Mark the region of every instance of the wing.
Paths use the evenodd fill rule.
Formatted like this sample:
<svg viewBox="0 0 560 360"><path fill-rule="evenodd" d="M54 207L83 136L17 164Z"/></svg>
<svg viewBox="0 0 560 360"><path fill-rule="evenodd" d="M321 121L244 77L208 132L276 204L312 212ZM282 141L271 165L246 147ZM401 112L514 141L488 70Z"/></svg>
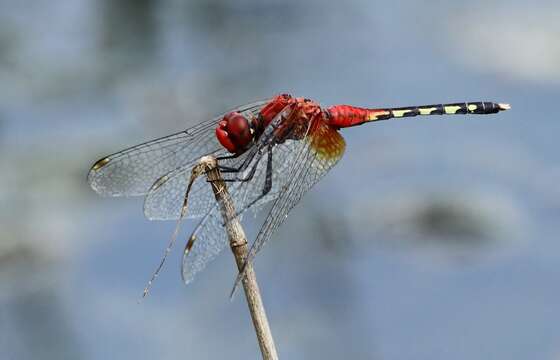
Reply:
<svg viewBox="0 0 560 360"><path fill-rule="evenodd" d="M242 182L240 181L231 183L228 190L238 212L241 212L240 221L243 213L249 209L256 210L268 202L277 198L290 180L289 171L293 166L298 154L305 146L304 141L292 140L273 146L272 163L273 168L272 179L272 188L266 196L261 198L266 179L267 156L255 156L248 169L256 165L256 171L251 181ZM189 283L194 278L195 274L201 270L229 244L219 206L216 202L210 187L204 177L200 182L204 191L210 191L212 199L203 218L198 224L185 248L182 266L182 273L185 283ZM282 112L270 124L265 133L271 132L286 113ZM175 201L172 214L175 218L179 216L181 204ZM189 205L187 215L192 211L191 195L189 195ZM255 147L261 147L257 143Z"/></svg>
<svg viewBox="0 0 560 360"><path fill-rule="evenodd" d="M190 283L194 278L195 274L204 269L208 263L216 257L228 244L228 238L225 231L220 211L218 206L213 206L198 224L186 245L184 251L183 256L181 273L183 280L186 284Z"/></svg>
<svg viewBox="0 0 560 360"><path fill-rule="evenodd" d="M249 182L236 182L228 189L238 212L244 212L249 209L256 211L265 204L277 198L289 180L288 173L291 165L289 160L296 158L292 154L301 148L302 142L294 140L275 147L273 154L273 166L277 169L273 172L272 189L266 196L253 203L262 193L266 176L266 157L261 157L253 180ZM228 246L229 242L224 226L224 222L218 205L212 192L212 201L206 213L193 232L194 240L188 243L183 258L182 272L184 281L188 283L193 279L195 274L201 270L224 249ZM211 192L210 186L204 177L200 185ZM189 197L189 212L191 211L190 196ZM174 210L176 212L180 211L179 207ZM238 218L241 222L242 213Z"/></svg>
<svg viewBox="0 0 560 360"><path fill-rule="evenodd" d="M251 262L262 247L276 230L286 219L290 210L298 203L305 193L325 175L341 158L345 149L345 141L338 131L321 121L317 121L310 125L306 138L301 141L302 145L297 154L295 160L290 162L291 168L288 175L289 182L283 186L261 228L246 258L246 263ZM244 276L244 269L238 276L234 286L234 291Z"/></svg>
<svg viewBox="0 0 560 360"><path fill-rule="evenodd" d="M225 114L223 114L208 121L199 124L184 131L138 145L108 156L96 162L89 171L88 180L91 187L98 193L105 196L132 196L145 195L156 181L169 173L181 168L189 167L202 156L212 154L219 155L227 153L215 138L215 126ZM243 113L248 116L256 116L262 108L270 100L264 100L242 106L232 110Z"/></svg>
<svg viewBox="0 0 560 360"><path fill-rule="evenodd" d="M240 174L233 174L239 178L247 178L252 169L257 168L251 181L242 182L238 181L233 182L229 189L235 201L238 211L250 204L262 191L266 177L266 157L262 158L269 143L274 140L273 136L274 130L283 119L288 116L292 108L291 107L281 111L265 130L257 142L245 154L233 159L221 160L220 165L237 168L247 161L246 170ZM146 197L144 204L144 212L146 217L151 220L174 220L179 218L186 189L190 178L193 161L167 174L156 181ZM196 218L205 216L216 203L212 190L208 185L205 177L200 177L193 183L188 202L187 218ZM273 151L273 169L272 188L268 195L254 204L259 206L275 198L280 185L286 180L287 159L294 148L291 140L285 143L275 145Z"/></svg>

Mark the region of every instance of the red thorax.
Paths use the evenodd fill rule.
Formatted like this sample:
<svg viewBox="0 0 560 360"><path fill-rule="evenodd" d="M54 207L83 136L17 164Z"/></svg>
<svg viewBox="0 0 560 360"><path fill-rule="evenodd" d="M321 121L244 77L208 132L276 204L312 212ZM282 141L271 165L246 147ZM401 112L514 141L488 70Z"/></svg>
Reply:
<svg viewBox="0 0 560 360"><path fill-rule="evenodd" d="M319 105L311 100L302 98L295 98L287 94L283 94L275 97L266 105L263 107L256 118L248 119L239 112L231 112L225 115L216 128L216 136L221 145L231 153L236 154L241 154L246 151L255 140L257 140L264 130L279 113L288 106L296 107L291 113L289 121L308 121L319 115L323 114ZM279 133L276 140L280 142L284 140L282 132L287 130L281 123L277 130Z"/></svg>

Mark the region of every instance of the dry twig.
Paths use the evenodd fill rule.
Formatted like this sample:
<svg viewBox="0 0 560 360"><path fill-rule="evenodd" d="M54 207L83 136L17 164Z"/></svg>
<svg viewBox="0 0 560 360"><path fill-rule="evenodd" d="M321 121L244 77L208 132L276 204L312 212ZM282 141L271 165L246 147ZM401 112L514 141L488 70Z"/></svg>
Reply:
<svg viewBox="0 0 560 360"><path fill-rule="evenodd" d="M232 200L217 166L217 162L215 158L210 156L204 156L201 160L193 172L203 170L207 177L211 185L215 196L220 206L231 248L236 260L237 266L240 272L245 265L245 276L242 282L249 309L261 351L264 360L277 360L278 357L257 282L255 273L251 263L244 264L247 256L248 249L246 236L242 227L235 215L236 211Z"/></svg>

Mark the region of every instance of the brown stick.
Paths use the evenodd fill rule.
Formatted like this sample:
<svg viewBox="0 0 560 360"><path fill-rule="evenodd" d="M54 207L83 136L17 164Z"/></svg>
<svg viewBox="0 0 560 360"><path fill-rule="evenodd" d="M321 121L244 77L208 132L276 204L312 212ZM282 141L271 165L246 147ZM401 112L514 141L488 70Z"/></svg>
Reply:
<svg viewBox="0 0 560 360"><path fill-rule="evenodd" d="M237 218L235 218L236 211L232 200L217 166L216 158L209 156L201 158L199 165L205 168L206 176L211 184L216 199L220 205L222 216L226 225L226 231L230 241L230 245L240 272L245 264L245 276L242 282L249 309L261 351L263 360L277 360L278 357L257 282L255 273L251 263L244 264L248 251L247 240L243 229Z"/></svg>

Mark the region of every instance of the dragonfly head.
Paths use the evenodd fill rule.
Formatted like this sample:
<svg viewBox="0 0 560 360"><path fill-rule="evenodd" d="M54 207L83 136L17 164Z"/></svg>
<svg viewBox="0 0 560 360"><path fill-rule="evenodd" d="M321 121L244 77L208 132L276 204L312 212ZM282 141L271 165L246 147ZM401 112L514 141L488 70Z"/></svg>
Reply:
<svg viewBox="0 0 560 360"><path fill-rule="evenodd" d="M216 131L216 136L222 146L224 146L229 152L237 154L243 153L249 146L253 139L253 132L248 119L238 112L230 112L224 116L222 120L218 124Z"/></svg>

